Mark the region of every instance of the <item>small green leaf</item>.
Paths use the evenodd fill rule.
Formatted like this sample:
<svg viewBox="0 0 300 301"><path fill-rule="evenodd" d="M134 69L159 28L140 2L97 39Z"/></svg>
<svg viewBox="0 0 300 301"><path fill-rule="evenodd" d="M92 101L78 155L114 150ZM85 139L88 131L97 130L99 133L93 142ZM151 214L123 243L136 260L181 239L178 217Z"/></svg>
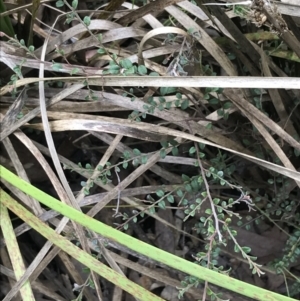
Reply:
<svg viewBox="0 0 300 301"><path fill-rule="evenodd" d="M158 206L162 209L166 209L165 201L163 200L159 202L158 201Z"/></svg>
<svg viewBox="0 0 300 301"><path fill-rule="evenodd" d="M217 110L218 117L219 116L221 117L224 116L224 110L222 109L221 109Z"/></svg>
<svg viewBox="0 0 300 301"><path fill-rule="evenodd" d="M141 162L142 164L146 164L148 160L148 157L145 155L144 154L141 158Z"/></svg>
<svg viewBox="0 0 300 301"><path fill-rule="evenodd" d="M183 181L186 182L190 181L190 177L186 176L188 175L182 174L182 176L181 176Z"/></svg>
<svg viewBox="0 0 300 301"><path fill-rule="evenodd" d="M181 104L181 108L182 110L186 110L189 106L189 100L185 99Z"/></svg>
<svg viewBox="0 0 300 301"><path fill-rule="evenodd" d="M156 193L156 195L159 197L163 197L165 193L164 192L164 191L160 189L161 190L157 190Z"/></svg>
<svg viewBox="0 0 300 301"><path fill-rule="evenodd" d="M160 143L162 147L167 148L169 144L169 142L167 141L160 141Z"/></svg>
<svg viewBox="0 0 300 301"><path fill-rule="evenodd" d="M183 193L181 189L178 189L176 192L176 193L179 197L183 197Z"/></svg>
<svg viewBox="0 0 300 301"><path fill-rule="evenodd" d="M199 142L198 144L200 149L203 150L204 150L204 149L206 145L202 143Z"/></svg>
<svg viewBox="0 0 300 301"><path fill-rule="evenodd" d="M209 104L211 105L215 105L219 103L219 99L215 98L211 98L213 99L209 99Z"/></svg>
<svg viewBox="0 0 300 301"><path fill-rule="evenodd" d="M124 74L127 75L135 74L135 70L134 66L131 67L125 70Z"/></svg>
<svg viewBox="0 0 300 301"><path fill-rule="evenodd" d="M155 207L153 206L151 206L148 210L150 214L154 214L155 212Z"/></svg>
<svg viewBox="0 0 300 301"><path fill-rule="evenodd" d="M136 149L136 148L133 149L133 154L136 156L142 155L141 154L140 150Z"/></svg>
<svg viewBox="0 0 300 301"><path fill-rule="evenodd" d="M228 109L232 107L232 103L231 102L227 102L223 105L223 109Z"/></svg>
<svg viewBox="0 0 300 301"><path fill-rule="evenodd" d="M223 177L224 175L223 171L218 171L217 174L219 177Z"/></svg>
<svg viewBox="0 0 300 301"><path fill-rule="evenodd" d="M187 184L184 186L186 191L190 193L192 192L192 186L189 184Z"/></svg>
<svg viewBox="0 0 300 301"><path fill-rule="evenodd" d="M205 153L199 152L199 158L201 158L201 159L205 157Z"/></svg>
<svg viewBox="0 0 300 301"><path fill-rule="evenodd" d="M126 159L130 159L131 157L131 153L130 152L126 150L126 151L123 152L123 158Z"/></svg>
<svg viewBox="0 0 300 301"><path fill-rule="evenodd" d="M247 254L251 252L251 248L249 247L242 247L241 249Z"/></svg>
<svg viewBox="0 0 300 301"><path fill-rule="evenodd" d="M132 67L133 66L131 61L128 59L124 59L119 62L122 67L126 69L128 69Z"/></svg>
<svg viewBox="0 0 300 301"><path fill-rule="evenodd" d="M212 214L212 210L209 208L205 210L205 213L209 215Z"/></svg>
<svg viewBox="0 0 300 301"><path fill-rule="evenodd" d="M228 55L227 55L229 59L230 60L234 60L236 57L234 53L228 53Z"/></svg>
<svg viewBox="0 0 300 301"><path fill-rule="evenodd" d="M209 123L205 126L207 129L212 129L212 125L213 126L211 122Z"/></svg>
<svg viewBox="0 0 300 301"><path fill-rule="evenodd" d="M56 7L59 8L64 6L64 1L62 0L60 0L56 2Z"/></svg>
<svg viewBox="0 0 300 301"><path fill-rule="evenodd" d="M214 204L217 205L219 204L220 200L219 198L214 198L213 201Z"/></svg>
<svg viewBox="0 0 300 301"><path fill-rule="evenodd" d="M160 156L163 160L166 156L166 150L164 149L163 148L160 152Z"/></svg>
<svg viewBox="0 0 300 301"><path fill-rule="evenodd" d="M32 53L34 52L35 47L32 45L28 47L29 52Z"/></svg>
<svg viewBox="0 0 300 301"><path fill-rule="evenodd" d="M166 102L165 105L165 109L167 109L167 110L171 108L172 104L172 102Z"/></svg>
<svg viewBox="0 0 300 301"><path fill-rule="evenodd" d="M97 51L97 53L103 55L101 54L106 54L106 52L105 48L99 48Z"/></svg>
<svg viewBox="0 0 300 301"><path fill-rule="evenodd" d="M189 154L191 155L195 153L196 152L196 148L194 146L189 149Z"/></svg>
<svg viewBox="0 0 300 301"><path fill-rule="evenodd" d="M174 196L172 195L168 195L167 198L168 202L170 203L174 203Z"/></svg>
<svg viewBox="0 0 300 301"><path fill-rule="evenodd" d="M179 152L178 147L174 147L173 146L172 151L173 156L177 156Z"/></svg>
<svg viewBox="0 0 300 301"><path fill-rule="evenodd" d="M78 0L73 0L72 3L72 7L75 11L77 8L78 4Z"/></svg>
<svg viewBox="0 0 300 301"><path fill-rule="evenodd" d="M83 20L84 24L87 26L89 26L91 22L91 20L89 16L85 16Z"/></svg>
<svg viewBox="0 0 300 301"><path fill-rule="evenodd" d="M176 93L176 98L181 100L182 98L182 94L180 93Z"/></svg>
<svg viewBox="0 0 300 301"><path fill-rule="evenodd" d="M147 68L143 65L139 65L138 68L138 73L142 75L146 75L147 73Z"/></svg>
<svg viewBox="0 0 300 301"><path fill-rule="evenodd" d="M54 71L58 71L62 69L62 64L58 63L54 63L53 65L52 63L52 68Z"/></svg>
<svg viewBox="0 0 300 301"><path fill-rule="evenodd" d="M79 68L74 68L70 71L70 75L73 75L79 72Z"/></svg>
<svg viewBox="0 0 300 301"><path fill-rule="evenodd" d="M161 95L165 95L176 92L177 88L171 87L161 87L160 90Z"/></svg>

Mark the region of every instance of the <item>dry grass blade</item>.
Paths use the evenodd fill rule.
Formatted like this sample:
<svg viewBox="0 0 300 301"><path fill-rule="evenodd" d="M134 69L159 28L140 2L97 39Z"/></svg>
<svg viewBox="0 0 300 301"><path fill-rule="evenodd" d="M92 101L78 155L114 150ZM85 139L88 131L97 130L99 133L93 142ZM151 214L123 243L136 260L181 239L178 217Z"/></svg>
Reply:
<svg viewBox="0 0 300 301"><path fill-rule="evenodd" d="M29 214L20 204L24 204L34 215L44 234L53 229L58 233L41 242L35 225L10 218L5 208L3 220L11 227L1 225L19 247L24 264L18 276L8 257L12 247L6 236L0 240L1 255L0 300L21 300L26 284L35 300L129 301L144 299L141 295L130 296L124 282L128 278L140 292L165 300L227 299L244 301L242 294L238 296L191 275L176 271L159 260L101 232L80 226L86 215L114 228L121 238L122 231L147 244L148 251L154 246L164 251L168 261L176 255L206 267L207 275L215 271L243 281L246 290L238 292L252 295L255 289L265 288L266 295L256 299L296 300L300 298L299 266L300 214L298 203L300 176L300 126L299 17L297 1L289 0L276 1L262 0L241 1L207 0L186 1L170 0L124 2L119 1L42 1L37 0L30 4L18 5L6 2L7 10L0 15L13 23L16 38L1 33L0 49L1 85L0 89L1 141L7 153L1 154L1 163L35 186L70 206L55 201L43 206L13 185L1 179L7 201L12 195L18 202L5 203L13 211L17 208ZM63 215L49 209L54 203L66 209ZM75 223L66 218L71 212L82 217ZM109 280L96 274L103 268L113 278ZM248 292L246 282L255 285ZM72 256L86 259L79 263ZM66 245L74 252L70 258Z"/></svg>
<svg viewBox="0 0 300 301"><path fill-rule="evenodd" d="M22 276L25 270L25 266L22 257L13 229L13 227L7 209L1 202L0 206L1 220L0 218L2 232L5 239L7 243L7 247L15 275L17 280ZM30 301L35 301L31 286L28 280L20 290L20 292L22 299ZM18 291L14 292L17 293Z"/></svg>

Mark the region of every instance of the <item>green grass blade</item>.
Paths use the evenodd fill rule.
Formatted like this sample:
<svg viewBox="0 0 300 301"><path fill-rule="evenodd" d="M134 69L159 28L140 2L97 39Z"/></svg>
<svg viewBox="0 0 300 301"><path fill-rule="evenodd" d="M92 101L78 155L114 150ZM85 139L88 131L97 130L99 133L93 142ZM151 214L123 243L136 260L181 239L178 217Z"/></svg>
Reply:
<svg viewBox="0 0 300 301"><path fill-rule="evenodd" d="M59 201L43 192L15 175L0 165L0 173L2 178L29 195L33 197L43 204L54 210L103 236L115 241L133 250L150 258L163 263L171 267L198 278L251 298L264 301L296 301L296 300L246 283L200 266L169 253L147 244L119 231L96 220Z"/></svg>

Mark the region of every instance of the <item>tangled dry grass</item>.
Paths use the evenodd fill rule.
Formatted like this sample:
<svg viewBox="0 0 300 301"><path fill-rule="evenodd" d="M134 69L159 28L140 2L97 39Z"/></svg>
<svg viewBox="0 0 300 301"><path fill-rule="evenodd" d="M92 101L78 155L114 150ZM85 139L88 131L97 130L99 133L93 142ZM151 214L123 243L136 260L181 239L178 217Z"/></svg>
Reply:
<svg viewBox="0 0 300 301"><path fill-rule="evenodd" d="M252 0L242 4L228 5L223 1L192 1L166 0L126 2L119 0L106 3L94 1L47 1L17 4L8 3L0 18L10 17L16 37L2 31L0 44L1 76L1 164L50 195L100 221L161 249L254 285L299 300L300 274L299 155L300 51L299 4L285 1ZM25 268L34 262L28 275L36 300L80 300L131 301L135 298L83 266L44 238L11 213L13 229ZM75 223L67 223L60 230L64 236L118 272L165 300L200 300L217 299L248 300L243 297L169 268L108 239L102 238ZM14 270L12 252L2 236L0 287L3 300L26 300L14 283L21 277ZM65 220L53 211L49 210L2 179L2 188L53 228Z"/></svg>

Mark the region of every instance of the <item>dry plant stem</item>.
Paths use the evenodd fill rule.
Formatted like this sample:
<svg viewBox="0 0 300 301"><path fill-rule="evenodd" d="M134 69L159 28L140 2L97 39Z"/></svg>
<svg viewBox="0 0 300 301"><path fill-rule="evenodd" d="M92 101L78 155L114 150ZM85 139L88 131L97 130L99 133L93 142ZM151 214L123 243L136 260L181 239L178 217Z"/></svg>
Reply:
<svg viewBox="0 0 300 301"><path fill-rule="evenodd" d="M300 57L300 43L295 37L289 30L290 29L286 28L286 24L282 17L277 13L274 13L274 9L267 0L262 0L264 4L263 9L264 12L268 19L274 26L279 33L280 33L281 37L294 52Z"/></svg>
<svg viewBox="0 0 300 301"><path fill-rule="evenodd" d="M101 174L99 167L101 166L105 166L105 165L109 158L112 154L114 150L116 145L119 143L123 136L119 135L114 139L114 141L107 150L97 166L96 167L92 175L88 180L86 186L89 187L89 184ZM112 268L116 271L125 276L121 269L106 251L104 246L103 246L102 242L99 241L100 246L102 251L102 254L111 267ZM76 200L78 204L79 204L84 197L84 187L83 187L77 196ZM99 287L97 288L98 292L98 296L102 296L102 293ZM90 235L94 237L98 237L97 236L93 231ZM97 281L95 278L93 282Z"/></svg>
<svg viewBox="0 0 300 301"><path fill-rule="evenodd" d="M25 274L15 286L16 292L18 292L18 287L29 278L31 282L38 277L44 270L55 256L58 255L64 263L68 269L69 258L66 260L64 259L63 254L59 249L55 247L45 256L47 252L52 245L50 244L46 244L30 265L27 270ZM15 195L21 200L28 195L21 192L13 186L6 182L2 181L5 186ZM71 269L69 272L71 276L75 281L75 282L79 284L83 284L84 282L79 273L75 269ZM49 222L53 225L59 228L62 221L58 219L50 217L46 219L41 218L45 215L41 215L39 218L45 221L51 219ZM67 291L60 287L60 291L67 299L71 300L74 296ZM86 293L87 297L93 298L89 290ZM20 233L16 227L15 232L16 236L23 233ZM69 229L70 227L65 225L64 228L64 232L66 231L65 229ZM0 242L5 246L5 241ZM74 230L70 230L70 232L74 233ZM62 231L56 230L60 233ZM12 291L11 294L16 293ZM34 266L37 267L33 270Z"/></svg>
<svg viewBox="0 0 300 301"><path fill-rule="evenodd" d="M205 3L202 5L211 6L223 6L234 5L232 6L237 5L245 5L247 6L252 4L252 1L248 0L248 1L237 2L231 3Z"/></svg>
<svg viewBox="0 0 300 301"><path fill-rule="evenodd" d="M0 96L10 92L15 88L42 81L59 81L75 83L87 80L89 85L96 85L102 87L107 87L111 86L124 87L149 86L154 87L189 87L207 87L230 88L249 88L278 89L300 89L299 82L300 78L294 77L284 78L280 77L276 78L240 76L196 76L174 77L165 76L161 77L144 76L146 77L136 76L128 76L124 77L120 76L113 76L107 75L109 76L71 77L37 78L29 78L17 80L13 86L9 84L0 89Z"/></svg>
<svg viewBox="0 0 300 301"><path fill-rule="evenodd" d="M116 187L109 191L107 195L103 198L102 202L95 205L92 209L88 211L87 215L91 216L92 218L96 214L114 198L118 195L118 189L123 190L141 175L158 161L160 157L160 153L158 152L150 157L145 165L140 166L125 179ZM168 148L167 153L171 151L172 150Z"/></svg>
<svg viewBox="0 0 300 301"><path fill-rule="evenodd" d="M40 107L42 120L46 139L53 162L56 170L64 188L67 195L62 201L80 211L81 209L76 200L66 178L66 177L60 164L56 150L52 136L47 115L45 95L44 85L43 81L39 82L39 87ZM84 232L83 227L74 222L72 222L82 247L88 254L91 254ZM98 299L102 300L99 294L101 291L99 287L98 276L92 271L91 273L96 287L96 291L98 295ZM48 42L49 39L46 39L43 45L41 55L41 61L44 61ZM39 77L44 79L44 65L40 63L40 68ZM50 31L49 36L52 35Z"/></svg>
<svg viewBox="0 0 300 301"><path fill-rule="evenodd" d="M83 36L79 38L79 40L83 40L86 35L87 37L87 34L90 34L91 38L95 41L97 46L102 44L98 38L93 34L91 30L82 20L78 14L69 3L65 0L64 0L65 6L66 4L75 15L80 24L84 26L86 30L83 35ZM108 6L106 7L108 12L111 8L113 11L116 6L118 6L118 7L126 0L111 0ZM108 57L109 56L111 60L115 61L114 57L111 56L109 52L107 52ZM102 11L102 15L103 17L106 13L106 9L103 13ZM99 16L98 19L101 19Z"/></svg>
<svg viewBox="0 0 300 301"><path fill-rule="evenodd" d="M181 177L174 174L166 170L159 166L160 165L154 164L149 170L165 179L169 179L167 180L171 183L177 184L175 183L181 183ZM113 140L112 136L106 133L101 133L101 136L99 133L95 132L90 132L92 135L103 141L109 145L111 144ZM132 155L134 155L132 149L124 144L125 143L120 142L116 147L116 148L121 154L127 151Z"/></svg>
<svg viewBox="0 0 300 301"><path fill-rule="evenodd" d="M65 192L61 185L56 176L50 167L47 162L36 147L27 136L23 134L19 129L14 134L32 153L37 159L43 167L45 171L52 183L60 198L63 199ZM29 267L25 274L30 275L35 268L39 266L40 262L44 257L52 245L51 243L47 242L43 248L35 259ZM69 219L63 219L58 226L56 230L59 234L63 230L64 226L68 223ZM93 298L87 290L86 295L93 300Z"/></svg>
<svg viewBox="0 0 300 301"><path fill-rule="evenodd" d="M198 145L195 142L195 145L197 153L198 162L200 169L202 178L204 182L208 199L210 203L210 205L214 219L215 225L215 230L218 236L219 240L219 242L222 242L222 235L219 226L219 221L215 208L210 192L209 184L208 184L205 173L200 157Z"/></svg>
<svg viewBox="0 0 300 301"><path fill-rule="evenodd" d="M105 6L104 11L99 14L96 19L107 19L111 13L112 13L121 7L121 5L126 1L124 0L110 0L110 2ZM88 37L88 31L81 36L79 40L81 40ZM77 14L77 19L78 17L80 21L81 19ZM68 6L72 9L72 6L71 8L69 4ZM90 34L94 36L94 35L90 33Z"/></svg>
<svg viewBox="0 0 300 301"><path fill-rule="evenodd" d="M33 289L34 290L40 293L45 295L45 296L55 300L58 301L67 301L71 299L67 299L56 293L52 291L51 290L50 288L44 285L39 281L38 280L36 281L31 281L31 285ZM13 281L16 280L13 270L2 265L0 265L0 270L2 274L8 277L9 281ZM21 297L17 298L19 297L15 296L14 301L22 301ZM1 253L1 257L3 260L3 253ZM75 296L71 296L71 298L75 298Z"/></svg>
<svg viewBox="0 0 300 301"><path fill-rule="evenodd" d="M212 244L214 240L214 238L217 233L217 231L215 231L211 237L209 237L210 242L209 243L209 250L207 252L207 267L211 266L210 265L211 260ZM204 290L203 294L202 301L205 301L206 300L206 296L208 287L208 283L209 282L205 281Z"/></svg>
<svg viewBox="0 0 300 301"><path fill-rule="evenodd" d="M16 281L15 274L13 270L9 256L6 248L1 248L0 250L0 254L1 260L3 265L0 265L0 273L3 275L7 276L10 287L13 287ZM14 301L22 301L22 299L20 293L19 293L15 296ZM9 272L6 273L7 270L11 271L11 274L7 273ZM33 283L31 283L31 284L33 288Z"/></svg>
<svg viewBox="0 0 300 301"><path fill-rule="evenodd" d="M77 167L78 166L74 164L68 160L60 156L60 158L61 162L75 170L80 174L85 177L88 178L90 177L90 174L86 172L80 172ZM145 208L134 201L127 197L122 197L122 198L125 202L138 209L142 211L144 211L148 214L147 210L145 210ZM168 223L156 215L151 215L151 216L170 227L177 230L187 236L193 237L193 236L186 232L181 230L176 229L172 224ZM111 190L115 188L113 186L109 184L103 185L101 181L97 180L96 179L94 183L106 190ZM40 150L48 155L49 155L49 151L44 147L43 146L38 144L39 143L35 143L39 148ZM123 190L119 185L119 189L118 188L117 187L117 191L119 190ZM140 174L144 174L142 169ZM140 176L139 175L138 173L135 177L136 177ZM194 237L194 239L198 240L200 239L198 239ZM103 206L105 205L101 205L101 209ZM123 182L127 180L126 178Z"/></svg>
<svg viewBox="0 0 300 301"><path fill-rule="evenodd" d="M213 130L208 129L204 126L192 120L189 120L188 125L186 121L179 121L183 119L178 109L174 109L172 115L167 111L162 111L156 110L153 115L167 121L175 124L185 129L192 129L194 133L198 134L205 138L218 144L246 154L252 155L252 153L242 146L235 141L233 141L216 132ZM133 103L129 98L125 98L120 96L116 96L102 92L103 96L110 101L118 105L119 105L136 110L143 111L144 102L140 101L137 98ZM116 120L118 123L121 119L111 119L103 117L92 117L86 114L77 114L69 113L67 114L59 112L49 112L48 115L55 119L59 118L60 120L65 119L73 118L77 119L78 118L83 119L105 121L105 120L110 121ZM150 127L146 129L149 133L152 132L153 126L148 126ZM142 135L142 139L144 139L146 135ZM138 129L138 123L135 128ZM122 123L127 122L122 120Z"/></svg>
<svg viewBox="0 0 300 301"><path fill-rule="evenodd" d="M183 0L158 0L154 2L151 2L143 6L138 9L131 12L117 20L118 23L124 26L135 21L140 18L148 14L154 14L160 12L166 7L170 6L182 1Z"/></svg>
<svg viewBox="0 0 300 301"><path fill-rule="evenodd" d="M15 131L23 125L28 122L39 114L40 114L40 107L37 107L31 111L23 117L15 122L11 127L3 128L0 134L0 141L1 141L13 132ZM63 90L53 97L47 102L47 106L49 106L58 102L71 94L72 94L84 87L84 85L82 84L75 84Z"/></svg>
<svg viewBox="0 0 300 301"><path fill-rule="evenodd" d="M251 115L257 119L264 125L279 136L291 146L299 150L300 150L300 145L298 141L297 141L272 120L265 115L260 111L253 105L246 100L242 91L241 90L225 89L223 92L224 95L234 103L237 107L241 107L251 114Z"/></svg>
<svg viewBox="0 0 300 301"><path fill-rule="evenodd" d="M21 278L25 270L25 264L20 251L16 237L14 235L13 227L11 219L10 219L7 207L6 208L2 202L0 208L1 217L0 222L1 227L4 238L7 242L7 248L15 274L17 281ZM35 297L34 297L31 285L28 280L20 289L20 293L23 300L35 301Z"/></svg>
<svg viewBox="0 0 300 301"><path fill-rule="evenodd" d="M53 244L47 242L39 253L33 261L29 266L24 274L18 282L13 286L11 290L6 297L9 301L19 290L19 289L28 278L32 279L36 279L41 272L43 272L44 268L47 267L48 263L58 254L59 250L54 255L49 262L44 258L46 254ZM21 200L28 196L23 193L20 193L20 191L6 182L2 180L3 184L14 194L18 196ZM69 271L73 279L75 279L77 283L81 283L85 282L80 278L80 280L77 276L78 272L75 270L73 271ZM60 233L65 226L64 224L63 226L64 220L59 221L55 224L57 227L57 232ZM61 291L69 300L74 298L67 293L69 292L64 292L61 287ZM86 295L93 298L88 291ZM49 259L50 252L47 256ZM51 220L52 225L54 220ZM69 222L67 218L65 221ZM59 255L60 256L61 252Z"/></svg>
<svg viewBox="0 0 300 301"><path fill-rule="evenodd" d="M26 271L23 275L18 281L12 288L2 301L7 301L11 300L20 289L34 271L39 265L41 261L47 253L51 247L52 243L48 241L44 246L37 256L36 256L34 260L26 270ZM60 222L61 227L58 227L56 230L57 232L62 231L64 227L70 219L65 218Z"/></svg>
<svg viewBox="0 0 300 301"><path fill-rule="evenodd" d="M202 240L182 230L178 230L173 224L167 222L156 214L151 214L151 216L171 228L178 231L186 236L191 237L196 240L201 241L203 241ZM77 169L79 167L72 162L61 156L59 156L60 159L62 163L70 167L75 170L81 175L87 178L91 175L87 172L85 172ZM136 201L128 197L122 197L122 198L125 202L131 206L148 214L150 213L145 209L145 207L140 205L140 202L137 203ZM106 190L111 191L114 187L114 186L110 184L103 185L103 183L99 180L95 180L95 182L94 183ZM50 155L48 149L41 145L35 142L35 145L44 153L49 156ZM137 177L139 176L138 174ZM106 193L105 196L107 195Z"/></svg>
<svg viewBox="0 0 300 301"><path fill-rule="evenodd" d="M166 11L171 15L187 30L193 27L194 31L193 38L196 40L209 52L225 71L229 76L237 76L237 73L232 63L224 52L214 41L201 26L200 26L193 20L184 13L181 10L174 6L166 7ZM184 84L182 87L186 87Z"/></svg>
<svg viewBox="0 0 300 301"><path fill-rule="evenodd" d="M218 18L218 19L229 32L235 40L236 42L237 40L241 50L241 51L246 53L251 59L252 63L257 67L259 67L258 63L259 63L260 58L259 54L255 50L249 41L241 32L233 22L226 14L223 10L218 7L211 6L210 9L213 12L214 16ZM196 0L196 2L199 5L200 0ZM208 4L203 4L206 5Z"/></svg>
<svg viewBox="0 0 300 301"><path fill-rule="evenodd" d="M1 126L2 128L9 127L13 124L14 120L16 119L18 115L21 111L24 105L25 99L24 95L25 89L25 87L24 87L7 111L4 117L1 113ZM1 47L0 50L1 52Z"/></svg>
<svg viewBox="0 0 300 301"><path fill-rule="evenodd" d="M299 42L300 40L300 30L296 23L294 22L293 18L289 15L285 15L283 16L282 16L288 27L293 33L295 37L296 37ZM300 5L299 7L298 11L300 9ZM300 16L300 11L299 14Z"/></svg>
<svg viewBox="0 0 300 301"><path fill-rule="evenodd" d="M286 167L292 170L296 170L295 168L287 157L283 150L281 149L274 139L270 134L259 121L240 106L240 109L253 124L258 130L261 134L261 135L267 142L270 146L271 148L281 161L285 167ZM300 189L300 182L296 181L297 184Z"/></svg>
<svg viewBox="0 0 300 301"><path fill-rule="evenodd" d="M280 77L284 77L288 78L287 74L278 67L269 57L265 55L264 57L267 62L268 62L268 66ZM263 51L258 45L252 42L251 41L251 45L261 54ZM295 89L295 88L296 87L292 88Z"/></svg>
<svg viewBox="0 0 300 301"><path fill-rule="evenodd" d="M282 124L285 124L284 129L286 129L287 133L293 137L298 137L297 132L292 123L290 122L289 121L289 117L287 113L282 99L280 95L278 90L274 89L271 89L268 91L278 115L280 118ZM265 52L261 51L261 55L262 59L261 60L262 64L262 68L265 76L272 76L272 74L267 63Z"/></svg>
<svg viewBox="0 0 300 301"><path fill-rule="evenodd" d="M12 163L13 163L19 177L20 177L28 182L30 182L27 175L25 170L19 159L17 154L9 138L5 138L2 142L7 151ZM30 208L32 209L33 213L37 216L41 215L43 212L42 207L41 207L39 202L28 196L25 196L25 198L23 198L24 203Z"/></svg>
<svg viewBox="0 0 300 301"><path fill-rule="evenodd" d="M123 136L121 135L117 135L114 140L112 144L110 144L109 148L108 148L98 164L95 168L93 173L91 177L87 180L86 186L89 187L89 184L94 181L95 178L96 180L101 173L100 168L101 165L103 167L111 156L117 144L119 143ZM99 241L100 247L102 252L101 252L104 257L111 267L113 269L124 276L125 276L123 272L110 255L107 253L105 248L101 241ZM78 204L81 202L84 197L84 187L83 187L77 196L76 200ZM96 233L92 232L90 235L95 238L98 237ZM101 291L100 290L98 294L102 295Z"/></svg>
<svg viewBox="0 0 300 301"><path fill-rule="evenodd" d="M119 131L123 130L128 134L128 130L133 127L140 130L152 132L180 138L202 143L216 147L225 150L254 162L270 170L272 170L296 180L300 180L300 175L294 171L258 158L250 155L249 156L247 151L236 151L237 145L231 148L218 144L213 143L208 140L181 131L163 127L146 124L141 122L132 124L132 122L115 118L112 119L108 117L101 117L101 119L106 119L105 124L120 124ZM70 124L72 124L72 130L85 130L100 131L99 126L103 124L103 120L100 121L88 119L76 119L76 121L71 119L58 121L51 122L52 130L62 131L66 128L70 129ZM242 95L231 94L230 99L238 98L238 103L243 100L239 99L244 96ZM261 121L266 124L274 130L275 126L271 127L271 121L265 119L266 115ZM37 124L29 126L32 128L43 130L42 126ZM194 130L193 121L189 122L189 126ZM181 126L186 127L186 122L182 122ZM284 133L285 137L287 134L280 128ZM209 139L213 140L213 136ZM248 104L246 101L246 107ZM95 120L98 117L94 117ZM256 110L260 113L262 112Z"/></svg>

